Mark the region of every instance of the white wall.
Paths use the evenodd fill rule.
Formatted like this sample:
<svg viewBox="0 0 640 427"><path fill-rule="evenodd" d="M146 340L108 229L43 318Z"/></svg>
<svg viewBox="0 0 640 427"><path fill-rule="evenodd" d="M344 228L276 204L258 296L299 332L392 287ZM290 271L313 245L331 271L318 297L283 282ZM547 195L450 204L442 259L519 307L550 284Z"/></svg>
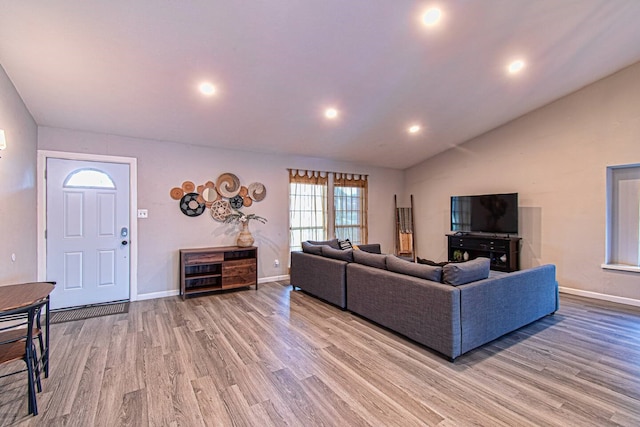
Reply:
<svg viewBox="0 0 640 427"><path fill-rule="evenodd" d="M239 230L237 226L215 222L207 212L198 217L188 217L181 213L177 202L169 197L170 189L188 180L200 185L209 180L215 181L220 174L230 172L236 174L244 186L256 181L265 184L267 191L266 199L242 210L248 213L255 213L268 219L268 224L252 222L250 226L259 250L259 278L288 275L288 168L296 168L369 174L369 242L380 242L384 251L392 252L394 248L394 224L393 195L402 192L403 171L371 167L312 158L286 156L217 149L155 140L146 140L44 127L39 127L38 149L134 157L138 159L138 209L149 209L149 219L138 219L138 294L149 296L178 290L178 252L180 248L234 245ZM280 268L272 266L275 259L280 259Z"/></svg>
<svg viewBox="0 0 640 427"><path fill-rule="evenodd" d="M559 286L576 289L581 293L593 293L640 300L640 274L602 270L605 252L606 166L640 163L640 62L564 98L426 161L406 171L407 193L413 193L416 200L417 230L417 252L420 257L442 260L446 258L446 235L449 231L449 204L451 195L518 192L520 200L520 233L523 238L521 262L523 268L546 263L557 264Z"/></svg>
<svg viewBox="0 0 640 427"><path fill-rule="evenodd" d="M7 141L7 149L0 152L0 238L2 242L0 246L0 284L9 284L36 280L36 184L36 163L37 126L9 78L0 65L0 129L4 129ZM15 253L15 263L10 257Z"/></svg>

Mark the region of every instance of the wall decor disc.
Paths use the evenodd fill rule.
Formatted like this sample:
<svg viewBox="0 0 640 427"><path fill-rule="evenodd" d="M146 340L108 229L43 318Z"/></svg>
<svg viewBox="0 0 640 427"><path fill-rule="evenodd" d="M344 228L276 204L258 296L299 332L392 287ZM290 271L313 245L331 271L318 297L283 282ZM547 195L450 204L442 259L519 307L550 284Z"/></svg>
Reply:
<svg viewBox="0 0 640 427"><path fill-rule="evenodd" d="M229 199L230 206L234 209L238 209L242 208L243 204L243 200L242 196L238 195L235 196Z"/></svg>
<svg viewBox="0 0 640 427"><path fill-rule="evenodd" d="M183 213L188 216L193 217L201 215L205 209L205 203L199 203L198 200L199 195L196 193L186 193L182 198L180 202L180 208Z"/></svg>
<svg viewBox="0 0 640 427"><path fill-rule="evenodd" d="M212 205L210 210L212 218L217 221L222 222L229 216L232 212L229 202L225 200L215 200Z"/></svg>
<svg viewBox="0 0 640 427"><path fill-rule="evenodd" d="M253 201L250 197L246 196L247 197L243 197L243 205L246 207L248 207L252 205Z"/></svg>
<svg viewBox="0 0 640 427"><path fill-rule="evenodd" d="M238 194L239 195L243 197L246 197L248 194L248 188L244 186L241 186L241 187Z"/></svg>
<svg viewBox="0 0 640 427"><path fill-rule="evenodd" d="M186 192L184 193L189 193L194 192L194 191L196 188L195 184L193 182L189 181L186 181L182 183L182 189Z"/></svg>
<svg viewBox="0 0 640 427"><path fill-rule="evenodd" d="M218 177L216 184L217 189L219 194L227 198L231 198L235 196L239 193L240 189L240 182L239 178L235 175L231 173L224 173Z"/></svg>
<svg viewBox="0 0 640 427"><path fill-rule="evenodd" d="M207 181L204 185L205 188L215 188L215 184L211 181Z"/></svg>
<svg viewBox="0 0 640 427"><path fill-rule="evenodd" d="M250 184L248 188L248 194L254 201L258 201L258 202L262 200L266 197L266 187L261 183L256 182L251 184Z"/></svg>
<svg viewBox="0 0 640 427"><path fill-rule="evenodd" d="M171 198L175 200L179 200L184 196L184 192L182 188L176 187L175 187L170 190L170 194Z"/></svg>
<svg viewBox="0 0 640 427"><path fill-rule="evenodd" d="M206 202L211 202L215 201L218 197L218 195L214 188L205 187L201 194L203 198Z"/></svg>
<svg viewBox="0 0 640 427"><path fill-rule="evenodd" d="M204 185L198 185L196 191L197 193L202 194L203 190L205 189Z"/></svg>

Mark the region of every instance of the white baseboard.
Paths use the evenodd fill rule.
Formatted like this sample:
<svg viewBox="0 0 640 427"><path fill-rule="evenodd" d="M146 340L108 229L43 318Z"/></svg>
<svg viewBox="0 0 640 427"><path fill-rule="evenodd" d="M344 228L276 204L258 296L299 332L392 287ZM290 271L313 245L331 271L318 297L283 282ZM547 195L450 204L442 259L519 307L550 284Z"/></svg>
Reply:
<svg viewBox="0 0 640 427"><path fill-rule="evenodd" d="M145 294L138 294L136 299L137 301L154 299L168 297L175 296L179 295L180 291L176 289L176 290L149 293Z"/></svg>
<svg viewBox="0 0 640 427"><path fill-rule="evenodd" d="M132 301L138 301L154 299L167 297L178 296L181 292L178 290L172 290L168 291L156 292L144 294L139 294L135 300L132 299ZM276 281L288 281L290 276L288 275L281 275L279 276L266 277L258 279L259 284L271 282Z"/></svg>
<svg viewBox="0 0 640 427"><path fill-rule="evenodd" d="M563 287L559 287L559 291L563 293L585 297L617 303L640 307L640 300L630 298L614 296L606 294L599 293L571 288Z"/></svg>
<svg viewBox="0 0 640 427"><path fill-rule="evenodd" d="M287 275L282 275L278 276L266 277L258 279L258 283L260 284L269 282L278 281L289 281L291 276Z"/></svg>

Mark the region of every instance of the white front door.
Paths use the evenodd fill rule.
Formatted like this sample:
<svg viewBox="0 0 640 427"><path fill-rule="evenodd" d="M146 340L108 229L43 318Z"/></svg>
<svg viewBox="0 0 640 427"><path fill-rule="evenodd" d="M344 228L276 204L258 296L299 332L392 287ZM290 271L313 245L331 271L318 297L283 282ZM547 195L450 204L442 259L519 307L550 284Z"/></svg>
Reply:
<svg viewBox="0 0 640 427"><path fill-rule="evenodd" d="M128 164L46 158L46 196L47 200L46 227L46 279L58 282L51 296L51 308L54 309L129 299L130 266L129 247L129 180L130 172Z"/></svg>

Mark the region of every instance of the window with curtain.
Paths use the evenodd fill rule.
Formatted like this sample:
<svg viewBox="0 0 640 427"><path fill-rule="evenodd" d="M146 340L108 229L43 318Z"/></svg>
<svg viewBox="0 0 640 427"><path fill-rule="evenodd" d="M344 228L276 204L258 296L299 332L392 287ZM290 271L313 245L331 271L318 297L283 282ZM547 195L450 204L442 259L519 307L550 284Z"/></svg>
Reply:
<svg viewBox="0 0 640 427"><path fill-rule="evenodd" d="M362 244L367 242L367 181L366 176L352 176L336 173L334 176L334 214L335 236L340 239L348 239L354 244Z"/></svg>
<svg viewBox="0 0 640 427"><path fill-rule="evenodd" d="M289 209L290 217L290 247L292 251L301 250L301 242L308 240L324 240L336 237L342 239L348 239L355 244L367 243L367 176L328 172L300 170L289 170L290 205Z"/></svg>
<svg viewBox="0 0 640 427"><path fill-rule="evenodd" d="M320 172L289 170L289 205L290 251L301 250L301 242L308 240L324 240L328 234L327 209L327 175L322 176Z"/></svg>
<svg viewBox="0 0 640 427"><path fill-rule="evenodd" d="M640 165L629 165L625 166L607 167L607 239L606 260L602 267L635 271L640 271Z"/></svg>

